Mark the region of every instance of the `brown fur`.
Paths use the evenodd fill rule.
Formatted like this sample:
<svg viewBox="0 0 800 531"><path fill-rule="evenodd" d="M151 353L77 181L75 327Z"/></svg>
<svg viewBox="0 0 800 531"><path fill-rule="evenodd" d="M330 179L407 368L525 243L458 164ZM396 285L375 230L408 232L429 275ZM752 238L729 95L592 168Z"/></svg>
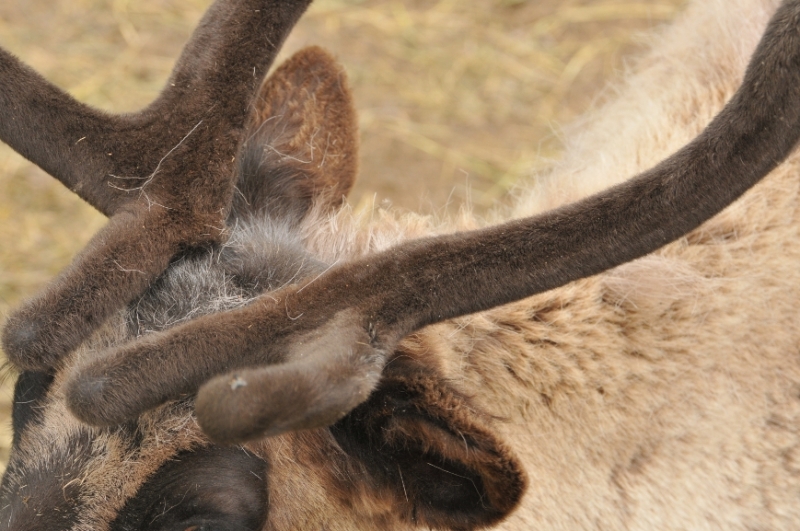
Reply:
<svg viewBox="0 0 800 531"><path fill-rule="evenodd" d="M796 321L799 163L792 149L798 130L797 65L800 1L784 2L768 31L736 96L745 58L775 5L769 0L734 0L734 4L699 1L644 63L629 90L598 119L595 142L571 152L613 160L637 173L700 133L688 147L633 182L554 213L536 216L535 193L521 199L517 210L525 219L476 232L413 241L386 249L391 242L436 231L417 217L402 222L380 217L365 235L348 227L348 214L330 215L325 203L299 218L285 211L311 251L335 265L233 311L211 315L128 343L113 327L79 350L54 381L23 390L44 413L24 423L2 489L1 521L39 525L13 489L34 478L46 491L84 455L64 450L82 433L94 443L91 462L82 467L80 501L69 518L70 529L121 529L110 522L129 507L158 503L159 479L181 468L169 460L189 452L219 454L207 435L222 441L249 439L245 447L267 465L268 511L262 529L403 530L425 525L459 530L495 525L500 529L794 529L800 521L797 500L800 495L800 362ZM668 129L650 133L643 118L619 135L627 142L609 142L606 121L656 100ZM713 214L767 172L766 179L704 225L657 252L598 276L579 278L657 246ZM625 177L588 157L560 175L596 172L609 185ZM666 95L664 78L675 78L675 64L687 79ZM686 35L708 40L701 62ZM567 277L578 281L520 300ZM68 414L67 405L82 417L105 427L87 427ZM35 476L38 464L51 458L49 478ZM195 409L204 435L192 415L191 393L199 388ZM733 102L702 131L730 95ZM194 517L214 510L201 502ZM580 197L592 189L581 185L571 192ZM629 149L646 154L630 162ZM655 94L640 90L643 78Z"/></svg>
<svg viewBox="0 0 800 531"><path fill-rule="evenodd" d="M0 139L37 164L112 219L68 268L42 293L11 315L3 331L3 349L16 366L41 370L55 366L113 313L136 297L168 266L170 259L186 248L223 240L233 187L232 162L239 144L247 110L259 81L266 73L286 35L311 0L269 2L250 0L239 2L218 2L212 6L189 42L161 96L147 108L133 115L109 116L77 102L25 66L4 50L0 50L0 115Z"/></svg>
<svg viewBox="0 0 800 531"><path fill-rule="evenodd" d="M299 215L305 215L313 200L333 208L340 206L352 187L357 173L357 119L347 87L345 73L327 52L317 47L309 47L295 55L274 72L263 85L254 102L256 112L251 113L247 143L264 147L259 163L287 173L287 180L291 179L291 188L307 206ZM263 188L258 190L242 190L234 196L234 209L259 213L264 209L278 211L276 215L286 217L287 213L282 212L292 201L287 198L283 183L265 179ZM241 205L240 201L247 201L247 206Z"/></svg>
<svg viewBox="0 0 800 531"><path fill-rule="evenodd" d="M199 389L198 416L211 435L231 432L233 419L242 418L242 440L295 427L281 413L303 402L321 427L340 417L365 398L386 358L400 339L426 325L515 301L638 258L681 236L721 210L769 172L790 152L800 135L800 2L786 2L774 17L749 66L742 86L721 112L697 138L656 167L606 191L548 213L474 231L405 242L393 248L333 267L323 274L265 295L257 303L222 315L210 315L104 353L87 366L75 371L68 395L73 412L89 424L116 425L161 402ZM323 335L313 341L327 345L337 363L326 362L319 370L352 375L340 380L345 397L327 388L335 380L321 373L312 377L316 385L324 385L330 401L326 409L339 415L312 413L317 401L308 399L306 344L314 333ZM240 376L229 374L201 388L211 376L250 366L266 366L248 375L265 395L256 401L253 388L233 390L223 382ZM296 427L314 427L299 410ZM259 414L246 413L254 403L263 404ZM196 368L189 359L201 356L205 362Z"/></svg>

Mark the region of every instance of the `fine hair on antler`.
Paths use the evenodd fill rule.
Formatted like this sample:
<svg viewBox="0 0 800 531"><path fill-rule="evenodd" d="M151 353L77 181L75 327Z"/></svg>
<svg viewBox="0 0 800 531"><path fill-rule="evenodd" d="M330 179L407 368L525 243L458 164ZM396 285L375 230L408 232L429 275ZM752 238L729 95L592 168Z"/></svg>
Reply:
<svg viewBox="0 0 800 531"><path fill-rule="evenodd" d="M59 364L66 353L78 346L113 313L142 293L181 251L223 240L233 192L234 161L253 96L288 33L311 0L218 0L208 11L187 45L161 95L141 112L112 116L81 104L0 48L0 139L52 175L111 220L56 280L10 316L3 332L3 347L13 364L20 368L45 370Z"/></svg>
<svg viewBox="0 0 800 531"><path fill-rule="evenodd" d="M794 147L800 134L800 0L786 1L773 18L750 63L740 89L726 107L695 140L656 167L623 184L582 201L545 214L475 231L414 241L314 274L232 311L205 316L102 353L75 369L66 390L69 407L80 419L95 425L116 425L170 399L199 391L196 406L200 423L210 438L222 442L238 442L290 430L329 425L367 398L376 385L387 358L402 337L426 325L518 300L638 258L687 233L731 203L784 159Z"/></svg>
<svg viewBox="0 0 800 531"><path fill-rule="evenodd" d="M35 301L13 319L3 341L16 347L34 345L41 329L81 344L38 357L18 348L12 423L15 437L0 487L0 522L11 531L182 531L196 529L356 531L438 529L795 529L800 518L800 359L797 355L800 245L800 0L694 0L669 28L664 29L620 89L586 122L551 174L522 190L504 224L486 225L471 216L441 227L432 218L381 208L355 214L342 203L356 176L358 125L344 69L322 48L303 48L261 80L240 66L251 43L284 34L304 5L230 0L214 4L176 68L204 87L207 79L243 84L196 96L197 116L156 103L139 115L106 118L111 124L146 123L153 108L163 113L159 149L141 137L147 168L126 151L130 168L113 166L102 144L60 138L73 130L31 131L56 143L42 146L40 165L57 174L62 159L96 172L97 198L113 220L84 256L98 255L111 271L139 269L151 277L108 306L106 323L84 321L85 341L69 335L70 319L93 318L78 307L107 296L80 257L69 274L90 278L63 321ZM14 123L42 112L40 94L60 94L13 59L3 59L15 74L0 78L0 129L20 151L27 125ZM183 236L198 219L196 206L215 204L215 237L153 242L149 216ZM166 248L164 272L145 266L157 246ZM34 80L27 109L18 80ZM543 205L564 205L564 197L587 198L547 212ZM76 115L101 116L72 101ZM120 252L144 247L123 261Z"/></svg>

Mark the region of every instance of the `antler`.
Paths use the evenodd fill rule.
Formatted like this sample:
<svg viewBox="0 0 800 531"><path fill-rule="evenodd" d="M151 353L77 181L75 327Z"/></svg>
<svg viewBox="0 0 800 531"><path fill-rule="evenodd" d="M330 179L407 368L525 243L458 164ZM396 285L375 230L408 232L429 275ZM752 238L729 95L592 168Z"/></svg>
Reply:
<svg viewBox="0 0 800 531"><path fill-rule="evenodd" d="M110 313L140 294L182 249L221 240L232 195L234 157L250 101L287 34L312 0L219 0L211 6L183 52L163 93L149 106L137 114L109 115L81 104L0 48L0 138L112 219L63 273L41 293L10 317L3 334L3 348L17 367L36 369L52 367L105 320Z"/></svg>
<svg viewBox="0 0 800 531"><path fill-rule="evenodd" d="M602 271L644 255L694 229L743 194L789 154L800 137L800 0L786 1L773 18L734 97L698 138L656 167L615 188L550 213L481 230L408 242L389 250L333 268L320 277L265 296L250 305L230 312L207 316L115 349L77 369L68 384L68 405L78 417L95 425L115 424L168 400L199 389L196 405L199 422L212 438L222 442L241 441L286 430L329 425L367 397L395 344L411 331L432 323L508 303Z"/></svg>

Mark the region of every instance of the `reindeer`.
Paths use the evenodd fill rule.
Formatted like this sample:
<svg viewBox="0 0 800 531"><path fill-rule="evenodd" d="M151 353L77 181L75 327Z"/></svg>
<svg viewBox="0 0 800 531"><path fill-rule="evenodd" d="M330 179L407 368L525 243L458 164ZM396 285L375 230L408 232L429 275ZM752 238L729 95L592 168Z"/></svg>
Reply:
<svg viewBox="0 0 800 531"><path fill-rule="evenodd" d="M319 47L301 51L259 84L285 36L308 4L307 0L220 0L211 7L182 54L162 96L138 114L113 116L86 107L52 86L5 51L0 51L0 137L110 217L108 225L54 282L7 319L2 346L20 373L14 395L12 455L0 489L0 522L10 530L248 530L501 529L791 529L800 521L800 364L794 311L798 297L798 156L792 152L800 133L800 0L697 1L655 46L617 98L602 109L559 167L519 198L505 223L470 229L383 218L363 223L340 206L355 177L356 124L344 73Z"/></svg>

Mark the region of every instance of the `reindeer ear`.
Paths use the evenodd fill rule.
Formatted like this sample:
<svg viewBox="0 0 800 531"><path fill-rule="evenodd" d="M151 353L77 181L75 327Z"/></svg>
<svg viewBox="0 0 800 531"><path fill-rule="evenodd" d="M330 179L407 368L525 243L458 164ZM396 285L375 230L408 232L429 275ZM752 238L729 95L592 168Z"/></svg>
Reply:
<svg viewBox="0 0 800 531"><path fill-rule="evenodd" d="M343 450L362 463L379 488L393 496L396 508L408 521L438 529L472 529L493 524L505 517L517 506L526 488L526 477L519 463L502 442L490 432L485 417L470 407L468 399L459 394L428 369L398 358L387 365L380 385L368 400L330 428Z"/></svg>
<svg viewBox="0 0 800 531"><path fill-rule="evenodd" d="M340 206L353 184L357 169L357 119L344 70L327 52L318 47L309 47L298 52L266 79L256 97L238 162L238 192L234 200L234 215L258 214L299 222L315 202L331 209Z"/></svg>

